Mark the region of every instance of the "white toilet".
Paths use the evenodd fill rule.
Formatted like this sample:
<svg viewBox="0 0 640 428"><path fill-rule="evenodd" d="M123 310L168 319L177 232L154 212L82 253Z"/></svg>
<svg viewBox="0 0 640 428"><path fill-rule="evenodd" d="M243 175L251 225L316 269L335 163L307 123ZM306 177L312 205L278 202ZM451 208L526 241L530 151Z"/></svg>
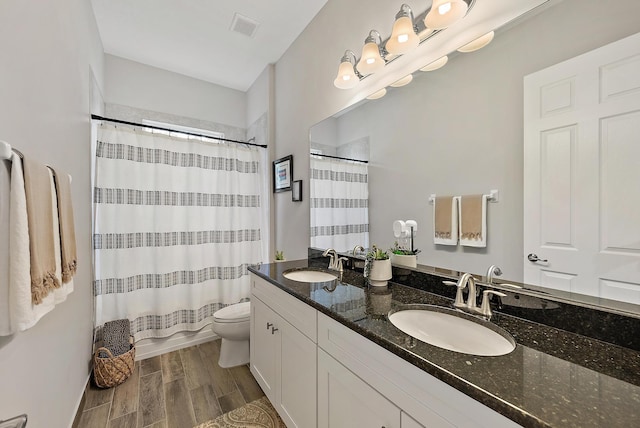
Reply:
<svg viewBox="0 0 640 428"><path fill-rule="evenodd" d="M250 330L250 301L226 306L213 314L214 320L212 326L213 331L221 338L221 348L219 361L218 363L220 367L224 368L247 364L250 358L249 344Z"/></svg>

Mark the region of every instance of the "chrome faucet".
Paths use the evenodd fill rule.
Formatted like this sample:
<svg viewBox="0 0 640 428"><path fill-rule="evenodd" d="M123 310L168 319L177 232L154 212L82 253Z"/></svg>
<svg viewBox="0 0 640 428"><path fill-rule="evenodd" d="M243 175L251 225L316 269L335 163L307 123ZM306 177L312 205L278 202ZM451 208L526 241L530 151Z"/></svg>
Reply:
<svg viewBox="0 0 640 428"><path fill-rule="evenodd" d="M364 252L365 250L363 246L361 245L356 245L353 250L353 255L355 256L357 252L362 251Z"/></svg>
<svg viewBox="0 0 640 428"><path fill-rule="evenodd" d="M491 265L488 270L486 275L488 284L492 285L494 276L498 276L502 275L502 271L499 267L495 265Z"/></svg>
<svg viewBox="0 0 640 428"><path fill-rule="evenodd" d="M454 306L460 308L465 308L471 312L477 312L478 309L476 303L476 292L475 279L470 273L466 273L461 276L456 284L457 290ZM466 305L463 297L463 290L468 287L469 290Z"/></svg>
<svg viewBox="0 0 640 428"><path fill-rule="evenodd" d="M482 316L488 321L492 317L492 313L490 305L490 295L494 295L502 297L506 297L506 294L495 290L483 290L483 297L480 310L479 311Z"/></svg>
<svg viewBox="0 0 640 428"><path fill-rule="evenodd" d="M444 284L449 285L456 285L457 289L455 300L453 306L471 313L482 315L486 320L490 320L492 313L490 305L491 295L506 297L506 294L495 290L483 290L483 298L480 307L477 307L476 300L476 289L475 278L469 273L464 273L456 283L449 281L443 281ZM464 289L468 287L469 291L466 304L465 304L463 293Z"/></svg>
<svg viewBox="0 0 640 428"><path fill-rule="evenodd" d="M328 269L333 270L337 270L338 257L336 252L334 249L330 248L326 250L325 250L323 254L324 258L325 257L329 256L330 258Z"/></svg>
<svg viewBox="0 0 640 428"><path fill-rule="evenodd" d="M345 257L338 257L335 263L335 270L336 270L341 273L343 273L344 268L343 267L343 261L348 261L349 259Z"/></svg>

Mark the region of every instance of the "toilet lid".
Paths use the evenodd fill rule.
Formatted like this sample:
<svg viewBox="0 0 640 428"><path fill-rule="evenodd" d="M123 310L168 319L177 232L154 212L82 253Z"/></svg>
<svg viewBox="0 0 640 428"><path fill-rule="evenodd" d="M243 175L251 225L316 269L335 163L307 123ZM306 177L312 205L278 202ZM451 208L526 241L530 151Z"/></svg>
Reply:
<svg viewBox="0 0 640 428"><path fill-rule="evenodd" d="M222 321L238 321L248 319L250 316L250 302L242 302L244 303L233 304L223 308L217 311L213 314L214 319Z"/></svg>

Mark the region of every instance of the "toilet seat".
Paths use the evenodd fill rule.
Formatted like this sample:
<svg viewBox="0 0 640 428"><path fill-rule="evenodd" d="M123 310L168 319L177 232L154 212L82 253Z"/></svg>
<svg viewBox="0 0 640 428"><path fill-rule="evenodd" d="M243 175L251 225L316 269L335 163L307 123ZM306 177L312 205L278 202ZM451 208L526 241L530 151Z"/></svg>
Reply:
<svg viewBox="0 0 640 428"><path fill-rule="evenodd" d="M213 315L214 321L220 323L236 323L250 320L250 302L242 302L244 303L233 304L225 307L217 311Z"/></svg>

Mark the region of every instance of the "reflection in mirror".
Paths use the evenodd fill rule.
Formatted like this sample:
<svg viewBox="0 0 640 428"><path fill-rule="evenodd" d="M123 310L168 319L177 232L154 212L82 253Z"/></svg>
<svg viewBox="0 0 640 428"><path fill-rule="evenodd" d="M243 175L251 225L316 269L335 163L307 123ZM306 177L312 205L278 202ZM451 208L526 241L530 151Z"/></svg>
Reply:
<svg viewBox="0 0 640 428"><path fill-rule="evenodd" d="M316 126L311 130L310 169L310 231L311 247L332 248L343 253L359 245L369 247L369 222L368 205L369 195L367 162L369 154L369 145L368 136L360 135L355 138L340 132L339 120L331 118Z"/></svg>
<svg viewBox="0 0 640 428"><path fill-rule="evenodd" d="M313 127L311 131L312 148L323 141L313 137L323 127L332 126L346 143L366 137L369 147L369 241L381 248L391 248L394 240L391 230L394 219L414 218L422 227L414 245L422 250L418 257L418 269L426 271L433 267L484 275L490 265L498 265L504 273L494 281L522 284L529 265L528 254L533 253L550 262L539 268L538 280L526 278L533 288L561 299L640 313L640 275L636 267L640 264L640 222L633 222L623 230L609 220L597 221L592 229L594 242L601 244L593 256L575 259L578 265L604 266L601 261L612 253L625 253L625 265L607 264L611 269L594 279L595 287L585 290L581 278L574 277L570 268L560 267L560 257L550 257L546 249L551 245L564 255L573 252L583 233L557 226L567 239L561 243L547 242L533 249L525 247L525 190L525 148L524 77L629 36L638 31L637 22L629 18L628 10L640 12L640 5L630 0L623 0L627 12L616 10L603 19L598 1L565 0L554 2L497 30L492 43L478 52L452 54L444 67L430 72L415 71L413 82L402 88L388 88L385 96L376 100L365 100ZM500 201L487 206L487 248L436 245L433 240L433 206L428 203L429 195L467 195L487 193L491 188L500 190ZM604 173L625 172L606 176L608 180L632 177L620 189L628 189L628 182L637 182L639 168L628 167L634 149L611 139L599 142L610 162L617 158L626 166L616 169L601 160L595 164L597 169L604 165L609 167L584 176L583 184ZM598 123L609 126L594 134L595 138L638 135L630 130L639 120L605 120L595 121L592 128L597 131ZM574 162L580 140L549 140L561 156L551 158L563 171L560 161ZM631 88L617 92L616 102L638 102L640 91ZM550 94L562 94L579 88L577 83L550 87ZM618 191L616 198L626 204L640 204L637 191L620 200ZM597 184L591 191L580 190L597 202L603 188ZM582 218L606 207L569 211ZM639 59L640 53L627 51L622 57ZM569 191L573 188L565 183L563 188L555 186L555 198L562 189ZM602 63L596 69L622 71ZM626 212L637 212L637 208L614 213L621 219ZM604 236L604 225L616 233ZM577 179L567 173L554 178ZM310 246L324 248L329 245L314 244L313 238ZM538 126L536 133L544 133L546 128ZM610 287L607 294L600 292L603 286ZM585 134L583 129L567 136ZM556 118L559 112L550 113L549 118ZM564 226L571 228L573 223L565 221ZM615 237L615 245L605 246ZM632 85L637 79L624 80ZM616 300L628 303L616 306Z"/></svg>

